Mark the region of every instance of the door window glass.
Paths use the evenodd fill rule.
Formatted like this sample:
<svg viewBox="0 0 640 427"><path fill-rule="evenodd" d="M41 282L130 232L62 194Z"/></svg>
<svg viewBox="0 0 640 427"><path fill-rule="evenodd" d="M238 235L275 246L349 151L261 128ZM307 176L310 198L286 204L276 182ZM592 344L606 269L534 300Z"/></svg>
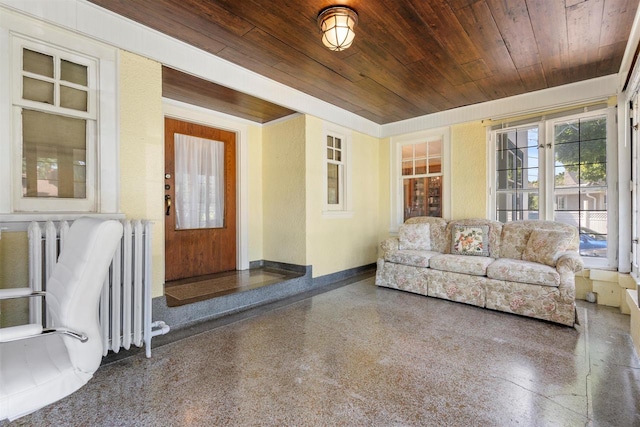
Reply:
<svg viewBox="0 0 640 427"><path fill-rule="evenodd" d="M224 146L223 142L179 134L175 134L174 138L175 146L175 165L176 229L220 228L224 226L224 190L225 186L224 173Z"/></svg>

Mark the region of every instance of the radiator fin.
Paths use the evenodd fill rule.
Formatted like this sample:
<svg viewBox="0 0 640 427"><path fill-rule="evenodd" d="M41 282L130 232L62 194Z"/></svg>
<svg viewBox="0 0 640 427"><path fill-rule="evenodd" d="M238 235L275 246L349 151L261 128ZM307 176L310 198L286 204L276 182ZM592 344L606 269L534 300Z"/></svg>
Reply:
<svg viewBox="0 0 640 427"><path fill-rule="evenodd" d="M107 355L110 350L116 353L122 348L129 349L133 345L139 347L145 346L147 358L151 356L151 337L169 332L169 327L162 321L151 322L151 222L138 220L122 220L124 231L120 246L116 250L101 292L100 309L100 321L103 344L103 354ZM64 246L69 227L68 221L60 221L57 226L52 220L42 224L33 221L28 227L29 247L29 285L34 290L46 290L46 283L60 252ZM30 322L47 324L43 320L43 307L41 299L34 298L30 300Z"/></svg>

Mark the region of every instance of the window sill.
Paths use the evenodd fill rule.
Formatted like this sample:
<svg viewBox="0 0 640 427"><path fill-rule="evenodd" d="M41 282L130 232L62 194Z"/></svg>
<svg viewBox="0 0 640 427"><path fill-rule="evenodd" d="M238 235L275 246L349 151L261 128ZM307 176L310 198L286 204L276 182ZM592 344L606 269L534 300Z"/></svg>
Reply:
<svg viewBox="0 0 640 427"><path fill-rule="evenodd" d="M613 267L609 265L608 259L604 258L599 258L587 257L581 256L582 260L584 264L584 270L601 270L616 271L618 267Z"/></svg>

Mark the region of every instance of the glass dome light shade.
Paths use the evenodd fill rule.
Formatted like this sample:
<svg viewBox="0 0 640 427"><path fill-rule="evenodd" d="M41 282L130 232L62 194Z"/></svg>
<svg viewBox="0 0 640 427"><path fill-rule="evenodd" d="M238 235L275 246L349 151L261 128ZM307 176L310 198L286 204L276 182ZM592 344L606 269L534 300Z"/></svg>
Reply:
<svg viewBox="0 0 640 427"><path fill-rule="evenodd" d="M344 50L351 46L355 36L354 28L357 23L357 15L355 11L345 7L334 7L323 10L318 17L318 24L323 34L322 39L323 44L331 50L338 51Z"/></svg>

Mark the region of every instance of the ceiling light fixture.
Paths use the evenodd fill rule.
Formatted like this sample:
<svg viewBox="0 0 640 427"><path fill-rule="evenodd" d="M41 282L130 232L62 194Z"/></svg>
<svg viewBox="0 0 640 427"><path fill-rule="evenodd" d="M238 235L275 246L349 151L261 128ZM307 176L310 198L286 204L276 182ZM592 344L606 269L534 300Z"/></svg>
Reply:
<svg viewBox="0 0 640 427"><path fill-rule="evenodd" d="M358 16L356 12L348 7L340 6L334 6L325 9L320 12L317 19L318 25L322 33L322 41L325 46L331 50L336 51L341 51L346 49L351 46L355 36L354 29L358 21Z"/></svg>

